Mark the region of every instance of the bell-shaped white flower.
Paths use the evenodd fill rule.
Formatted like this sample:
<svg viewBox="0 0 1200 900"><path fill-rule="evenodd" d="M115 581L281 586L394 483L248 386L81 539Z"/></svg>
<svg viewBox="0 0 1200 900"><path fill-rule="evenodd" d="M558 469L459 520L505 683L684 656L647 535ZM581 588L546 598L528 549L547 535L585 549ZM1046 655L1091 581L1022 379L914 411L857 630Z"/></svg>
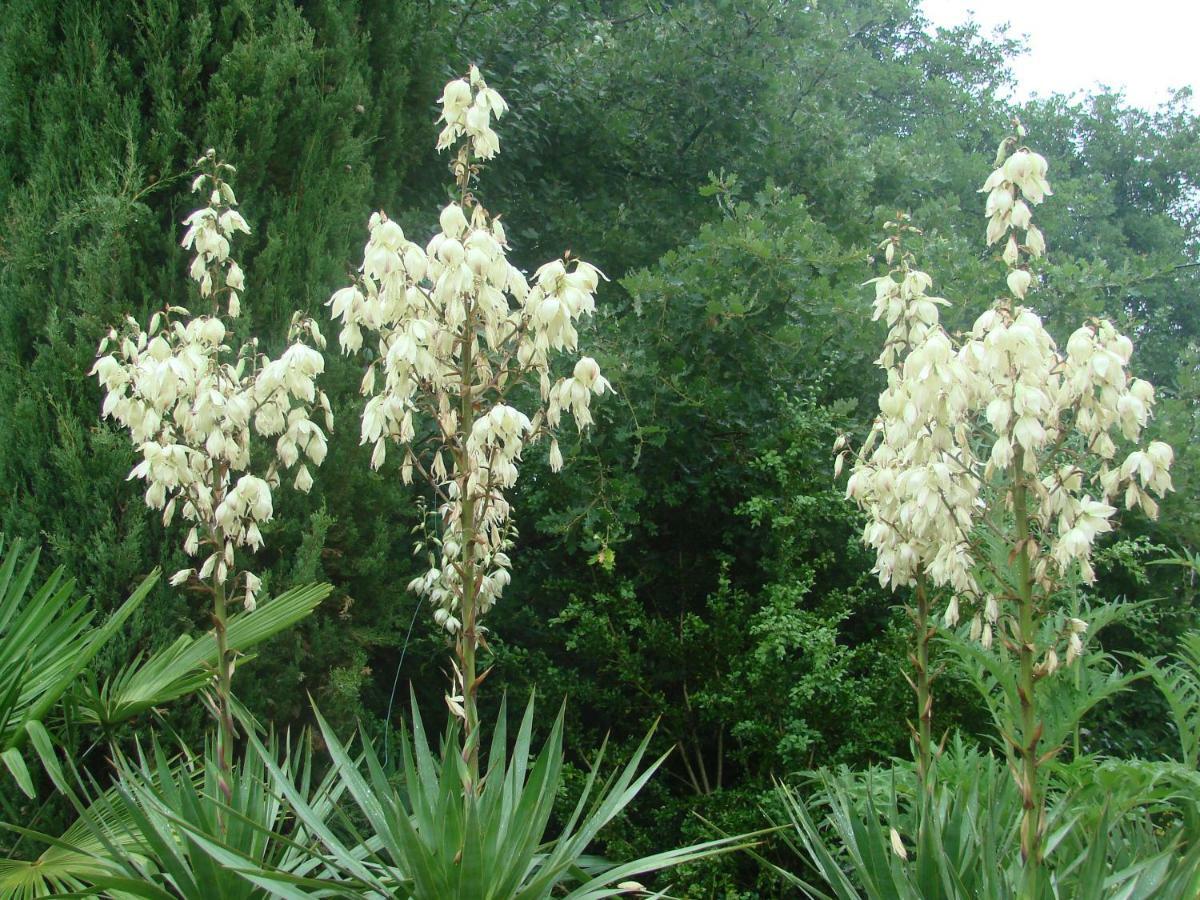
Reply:
<svg viewBox="0 0 1200 900"><path fill-rule="evenodd" d="M449 82L440 99L444 126L437 142L438 149L455 149L459 199L440 209L437 231L423 247L408 240L383 212L372 214L357 283L335 292L328 302L332 316L342 324L339 340L345 353L369 347L374 357L359 386L365 400L360 426L360 443L373 445L369 464L376 470L386 463L389 443L399 444L399 475L406 484L416 473L428 478L439 499L440 553L426 574L409 585L436 607L435 620L453 634L465 629L477 641L479 619L499 598L510 577L505 552L513 537L506 491L515 484L527 449L548 433L551 470L560 470L564 456L552 432L568 412L582 431L591 423L590 399L612 390L593 358L579 358L569 377L552 378L552 353L577 347L579 321L593 314L601 273L593 266L568 256L541 266L530 282L508 259L504 225L478 203L471 188L480 161L492 158L500 149L493 125L509 108L474 67L465 78ZM538 381L542 406L531 416L513 406L510 392L527 379ZM465 570L476 573L470 589L462 580ZM306 479L302 469L295 484L302 488Z"/></svg>
<svg viewBox="0 0 1200 900"><path fill-rule="evenodd" d="M236 197L223 175L233 169L209 152L199 162L208 169L194 181L194 190L207 192L209 204L187 216L182 244L196 252L188 273L212 308L208 315L196 315L178 306L153 315L148 332L133 318L101 344L93 371L106 393L101 411L128 429L143 458L129 476L146 481L146 503L164 511L164 524L169 525L178 509L189 524L183 546L188 556L199 556L202 546L213 548L196 573L189 569L176 574L176 585L193 577L225 583L236 570L235 547L261 548L263 542L259 524L272 518L271 467L265 479L251 473L251 428L264 437L281 436L275 446L285 468L297 463L301 447L315 466L325 457L325 434L309 417L319 404L331 422L328 400L313 381L325 369L322 354L302 342L305 335L321 346L325 342L314 322L299 313L293 317L288 350L276 361L258 352L254 342L236 351L225 343L232 330L222 317L238 315L246 274L231 256L231 237L250 228L236 208ZM311 474L305 466L295 480L299 487L312 487ZM258 584L252 573L244 573L248 588ZM253 608L254 589L247 591L247 608ZM106 352L113 342L119 350Z"/></svg>

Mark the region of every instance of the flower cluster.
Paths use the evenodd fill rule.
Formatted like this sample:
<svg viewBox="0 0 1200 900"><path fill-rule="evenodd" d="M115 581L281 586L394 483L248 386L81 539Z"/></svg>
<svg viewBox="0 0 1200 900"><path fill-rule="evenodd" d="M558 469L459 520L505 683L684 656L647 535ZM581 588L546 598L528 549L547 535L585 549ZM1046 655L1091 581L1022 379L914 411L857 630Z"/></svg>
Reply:
<svg viewBox="0 0 1200 900"><path fill-rule="evenodd" d="M486 85L477 67L471 65L467 78L453 80L447 84L439 101L443 108L440 120L446 123L438 138L437 146L439 150L451 148L463 134L468 136L472 152L475 157L486 160L494 157L499 151L499 138L491 126L492 115L498 120L507 112L508 107L501 95Z"/></svg>
<svg viewBox="0 0 1200 900"><path fill-rule="evenodd" d="M234 173L234 168L227 163L217 163L211 150L196 163L198 167L208 166L212 171L199 173L192 183L192 192L210 191L208 204L190 214L183 223L188 226L182 241L184 249L195 249L196 253L189 270L190 277L198 284L200 297L207 298L224 293L229 317L236 318L240 313L240 292L244 290L244 273L238 263L229 256L231 238L238 232L250 234L249 226L236 208L237 200L231 185L219 174L223 171Z"/></svg>
<svg viewBox="0 0 1200 900"><path fill-rule="evenodd" d="M875 319L884 319L890 331L878 363L887 373L888 385L880 397L880 413L856 459L846 492L869 514L863 540L877 551L875 570L884 586L910 585L921 575L952 591L946 624L958 622L960 597L977 601L984 614L973 621L973 631L988 645L1000 611L996 598L982 595L977 580L976 525L987 514L1008 515L1018 498L1028 505L1030 534L1021 542L1032 563L1031 580L1047 596L1075 570L1088 583L1095 579L1089 559L1096 536L1111 531L1116 502L1157 515L1156 496L1170 490L1171 448L1158 441L1118 459L1117 440L1138 441L1153 409L1154 389L1127 372L1133 345L1108 320L1091 320L1073 333L1062 353L1033 310L1020 304L1037 282L1029 264L1045 255L1045 240L1031 220L1031 209L1051 193L1044 158L1017 143L1025 134L1020 130L1001 145L996 168L985 183L988 244L1003 243L1009 293L976 320L972 329L956 342L939 324L938 307L947 301L926 295L932 279L914 268L901 240L914 229L902 216L882 245L891 271L875 280ZM1068 661L1079 657L1082 626L1068 630ZM848 451L839 443L838 468Z"/></svg>
<svg viewBox="0 0 1200 900"><path fill-rule="evenodd" d="M969 430L962 426L970 411L969 375L951 339L940 324L938 309L948 301L926 295L933 279L913 267L911 254L902 248L902 237L917 230L901 215L885 248L890 257L900 248L901 257L894 271L875 280L875 319L884 318L890 333L877 363L887 372L888 385L880 397L880 412L848 483L848 494L872 514L863 539L876 550L875 571L883 585L895 586L912 584L919 573L927 572L935 583L949 585L964 595L976 592L968 541L979 494Z"/></svg>
<svg viewBox="0 0 1200 900"><path fill-rule="evenodd" d="M197 251L189 272L203 297L212 301L213 313L194 315L185 307L171 306L153 315L146 331L132 317L101 341L93 371L105 391L102 412L126 427L142 458L129 475L146 481L145 502L163 513L163 523L168 526L177 512L191 524L183 545L189 557L203 557L197 569L181 569L171 580L178 585L193 577L221 584L240 578L246 608L253 610L260 580L252 573L236 571L235 548L241 546L256 550L263 545L261 525L273 517L272 488L279 483L279 469L296 469L295 488L307 492L313 481L307 464L320 465L327 453L326 432L312 420L316 407L323 409L326 430L333 427L328 397L314 383L325 367L321 353L304 343L305 336L322 348L325 343L315 322L299 313L292 318L288 349L275 361L257 351L256 340L233 351L230 330L221 314L222 300L228 317L237 315L244 286L242 268L229 256L231 236L250 229L234 208L234 194L222 174L233 170L210 151L197 164L205 169L192 185L195 191L209 190L209 205L189 215L183 245ZM261 477L251 473L251 434L274 440L275 458Z"/></svg>
<svg viewBox="0 0 1200 900"><path fill-rule="evenodd" d="M552 379L551 352L576 351L578 320L592 314L600 273L591 264L568 257L541 266L530 281L507 259L508 242L499 218L488 213L469 192L474 157L489 158L499 151L496 137L488 126L490 113L500 114L508 107L472 67L470 77L450 82L441 99L446 127L437 146L448 147L465 134L455 165L462 199L447 205L439 215L440 231L423 247L409 240L399 225L380 211L372 215L359 279L330 298L331 316L341 321L340 343L345 353L361 350L367 332L377 341L360 389L367 400L362 417L361 442L372 446L371 466L383 466L390 442L402 449L401 476L408 483L416 472L432 483L440 501L441 555L410 587L436 605L435 620L453 634L462 627L464 593L480 615L487 612L509 581L510 511L504 492L516 483L523 447L548 433L552 469L560 469L563 457L553 433L565 410L582 430L591 423L590 400L611 388L593 358L580 357L571 376ZM532 418L511 405L507 395L527 378L539 380L541 405ZM464 572L474 573L471 584L464 584Z"/></svg>

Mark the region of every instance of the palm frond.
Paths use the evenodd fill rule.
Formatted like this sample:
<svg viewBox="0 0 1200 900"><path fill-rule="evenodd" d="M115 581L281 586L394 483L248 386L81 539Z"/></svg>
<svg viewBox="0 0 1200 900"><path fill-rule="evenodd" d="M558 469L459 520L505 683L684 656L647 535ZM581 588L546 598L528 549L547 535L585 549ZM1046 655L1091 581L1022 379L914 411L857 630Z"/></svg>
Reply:
<svg viewBox="0 0 1200 900"><path fill-rule="evenodd" d="M94 613L75 592L75 581L64 578L64 570L59 568L36 590L29 592L40 554L36 548L19 564L23 546L18 541L10 547L0 563L0 747L9 770L20 781L24 780L14 751L25 742L27 723L41 721L100 650L144 599L157 580L159 571L155 570L101 626L92 626Z"/></svg>
<svg viewBox="0 0 1200 900"><path fill-rule="evenodd" d="M101 889L117 896L195 900L264 900L268 897L362 896L354 887L331 875L305 826L296 824L287 797L272 790L272 772L283 778L315 818L330 816L341 790L332 772L319 782L313 779L311 742L305 738L295 746L269 738L267 745L254 741L226 780L210 750L198 755L182 745L172 754L155 739L147 749L139 746L134 757L117 754L114 760L118 780L110 789L87 791L93 799L86 803L68 783L63 786L81 810L78 820L59 839L9 827L50 846L35 860L8 860L0 869L0 896L30 898ZM48 765L60 780L66 777L61 761L51 760Z"/></svg>
<svg viewBox="0 0 1200 900"><path fill-rule="evenodd" d="M82 722L100 725L111 725L191 693L210 683L215 669L217 652L215 634L210 631L198 636L181 636L169 646L145 658L136 659L101 685L89 684L81 692L78 714ZM230 618L227 633L228 646L232 651L244 652L306 617L333 590L328 584L297 587L271 600L262 602L254 612L242 612Z"/></svg>

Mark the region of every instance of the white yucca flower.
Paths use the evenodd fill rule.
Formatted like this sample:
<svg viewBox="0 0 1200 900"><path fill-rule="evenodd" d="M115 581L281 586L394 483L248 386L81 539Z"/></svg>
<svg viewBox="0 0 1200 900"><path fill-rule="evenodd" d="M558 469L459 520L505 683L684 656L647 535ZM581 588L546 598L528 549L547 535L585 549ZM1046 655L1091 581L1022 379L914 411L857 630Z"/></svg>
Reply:
<svg viewBox="0 0 1200 900"><path fill-rule="evenodd" d="M913 585L920 573L929 573L933 581L970 596L978 592L965 542L979 499L979 483L972 471L976 466L969 432L962 427L970 409L970 375L940 323L938 309L949 301L927 295L933 279L913 267L911 254L903 249L902 237L918 231L902 215L883 246L901 257L888 275L870 281L875 290L874 319L883 319L890 330L878 363L887 373L888 386L880 398L880 413L853 467L846 493L870 514L862 538L876 550L875 572L884 586Z"/></svg>
<svg viewBox="0 0 1200 900"><path fill-rule="evenodd" d="M887 372L887 386L879 400L880 413L856 459L846 492L868 515L863 538L876 552L875 571L884 587L912 586L921 575L952 593L944 621L952 627L959 619L959 599L977 601L985 620L973 623L972 635L988 644L1001 610L994 597L980 598L976 526L990 510L1010 508L1015 483L1026 485L1031 503L1032 578L1047 596L1076 570L1087 583L1094 579L1090 558L1096 537L1112 530L1117 500L1156 516L1156 497L1170 490L1171 449L1159 441L1118 461L1117 441L1138 442L1153 410L1154 387L1127 373L1133 345L1108 320L1092 320L1073 333L1063 354L1032 309L1020 304L1038 283L1029 265L1046 254L1044 238L1031 222L1030 209L1051 194L1045 159L1010 139L1002 145L996 168L984 185L988 245L1003 241L1009 293L978 318L969 332L956 341L939 325L938 308L947 301L926 295L933 281L915 267L901 240L914 229L903 216L888 225L892 233L880 246L891 266L889 273L873 280L875 316L890 328L878 364ZM1071 663L1081 655L1080 630L1071 630L1065 659ZM1051 646L1040 664L1042 674L1052 674L1059 661ZM839 461L850 452L839 442Z"/></svg>
<svg viewBox="0 0 1200 900"><path fill-rule="evenodd" d="M439 101L442 106L441 120L446 123L438 139L437 146L438 150L452 147L464 133L468 137L472 155L485 160L493 158L499 151L498 135L491 127L492 116L498 120L508 111L508 105L499 94L487 86L476 67L471 65L467 78L454 80L448 83Z"/></svg>
<svg viewBox="0 0 1200 900"><path fill-rule="evenodd" d="M235 548L263 546L261 525L273 518L272 487L279 482L278 468L293 469L302 459L319 466L327 453L326 431L333 426L326 394L315 387L315 378L325 370L322 354L303 342L309 340L323 349L324 341L315 322L300 313L293 315L287 349L277 360L257 352L257 341L234 350L228 340L238 314L245 272L231 256L231 238L250 227L236 210L235 195L225 179L233 167L218 161L210 149L197 163L203 170L193 183L193 190L208 196L209 203L186 217L182 245L196 251L189 272L211 310L207 315L172 306L154 314L146 330L132 317L100 342L94 373L105 392L102 414L127 428L141 458L129 476L146 482L145 502L153 509L162 510L165 525L178 513L191 525L183 544L186 555L203 558L197 569L182 569L170 579L175 586L195 578L214 579L222 585L240 578L246 608L253 609L260 579L236 567ZM261 476L251 473L251 445L255 440L270 440L276 457ZM306 492L313 483L307 464L299 464L295 487ZM324 429L312 420L318 406L324 413Z"/></svg>
<svg viewBox="0 0 1200 900"><path fill-rule="evenodd" d="M576 352L579 320L591 315L601 274L593 265L567 256L539 267L531 281L507 259L508 244L502 223L480 205L469 190L480 160L492 159L500 149L490 122L506 113L508 106L472 66L467 77L449 82L441 97L443 127L437 148L457 148L454 169L461 197L440 210L438 232L423 246L409 239L399 225L382 212L372 214L359 279L330 298L331 317L341 322L340 343L344 353L359 352L369 339L374 355L360 386L366 401L361 422L361 442L372 446L371 467L379 470L388 458L389 445L397 445L402 480L409 482L415 472L433 483L440 505L441 551L426 574L408 586L434 604L436 623L474 643L482 630L478 623L510 581L508 553L513 534L506 491L515 485L524 448L544 435L551 436L550 466L556 472L564 462L553 432L567 411L581 430L591 425L590 400L612 389L593 358L581 356L569 376L555 378L550 365L554 354ZM528 379L540 385L540 403L531 416L512 405L511 390ZM464 572L472 572L473 584L464 584Z"/></svg>

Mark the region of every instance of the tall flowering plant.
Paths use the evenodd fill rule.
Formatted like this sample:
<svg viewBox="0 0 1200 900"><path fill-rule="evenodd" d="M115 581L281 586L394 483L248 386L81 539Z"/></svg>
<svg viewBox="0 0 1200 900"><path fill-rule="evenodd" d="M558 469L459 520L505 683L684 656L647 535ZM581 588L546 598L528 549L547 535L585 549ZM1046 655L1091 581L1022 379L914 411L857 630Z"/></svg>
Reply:
<svg viewBox="0 0 1200 900"><path fill-rule="evenodd" d="M297 489L307 493L313 483L309 465L319 466L327 454L326 431L333 426L329 400L314 381L324 370L324 340L315 321L299 312L292 317L287 348L276 360L259 351L257 339L235 346L232 327L245 289L243 269L231 255L231 240L239 233L250 233L227 177L235 170L210 150L196 162L200 171L192 185L208 202L187 217L183 246L195 252L189 271L205 313L170 305L152 315L146 330L132 317L101 340L93 371L105 392L102 413L127 429L141 459L128 476L144 481L146 505L160 511L167 527L180 515L187 527L182 549L198 563L173 574L172 585L190 584L210 594L219 661L213 710L219 724L218 755L223 772L230 770L234 728L229 691L235 663L226 641L229 602L235 596L252 612L261 581L239 555L259 549L264 541L261 527L273 517L272 493L286 471ZM251 453L260 440L271 443L270 459L263 463ZM319 408L325 428L313 419Z"/></svg>
<svg viewBox="0 0 1200 900"><path fill-rule="evenodd" d="M408 588L431 603L435 621L454 637L457 664L448 706L465 723L465 753L472 781L479 781L477 691L487 671L480 673L476 653L486 640L483 620L510 581L511 509L505 492L515 485L523 452L528 445L548 437L550 468L558 471L564 463L555 432L567 412L581 431L591 425L590 400L611 389L594 358L578 356L569 375L554 377L550 362L555 355L577 353L577 323L592 314L600 273L595 267L568 254L537 269L531 283L507 258L508 242L499 216L488 211L473 192L483 163L499 154L499 140L492 126L509 108L473 66L467 76L448 83L440 99L442 128L437 149L451 151L457 198L441 210L438 230L423 248L407 238L398 224L379 211L370 217L368 239L355 283L336 292L329 302L333 318L341 320L340 344L346 353L361 351L369 334L374 352L360 387L366 399L361 422L361 442L372 447L371 467L380 469L394 445L405 484L419 476L430 484L438 502L438 554ZM538 385L537 402L527 413L513 405L516 388L533 381Z"/></svg>
<svg viewBox="0 0 1200 900"><path fill-rule="evenodd" d="M1031 211L1051 194L1045 159L1025 146L1020 123L998 150L996 167L984 184L987 245L1001 244L1007 290L960 338L952 337L940 323L938 309L948 301L928 295L933 279L917 269L903 238L916 230L901 216L881 246L891 271L873 280L876 319L883 319L890 330L878 363L888 374L876 421L855 459L846 492L868 515L862 539L876 551L875 571L885 587L916 587L918 602L918 683L921 761L928 769L931 707L927 666L927 586L948 594L944 624L956 626L965 606L972 610L971 635L1017 658L1019 677L1009 742L1011 765L1024 800L1021 845L1030 890L1036 890L1044 842L1044 803L1039 767L1060 748L1043 748L1037 704L1038 683L1079 658L1087 622L1064 616L1048 638L1041 624L1054 613L1054 597L1068 584L1094 581L1091 557L1096 537L1112 530L1118 502L1156 516L1156 498L1171 489L1172 449L1160 441L1137 447L1154 405L1154 387L1129 373L1132 344L1109 320L1094 319L1077 328L1061 351L1025 299L1038 283L1036 268L1047 247ZM1006 566L980 550L989 534L999 537L1009 553ZM842 445L837 464L850 452ZM1121 452L1117 443L1136 444Z"/></svg>

